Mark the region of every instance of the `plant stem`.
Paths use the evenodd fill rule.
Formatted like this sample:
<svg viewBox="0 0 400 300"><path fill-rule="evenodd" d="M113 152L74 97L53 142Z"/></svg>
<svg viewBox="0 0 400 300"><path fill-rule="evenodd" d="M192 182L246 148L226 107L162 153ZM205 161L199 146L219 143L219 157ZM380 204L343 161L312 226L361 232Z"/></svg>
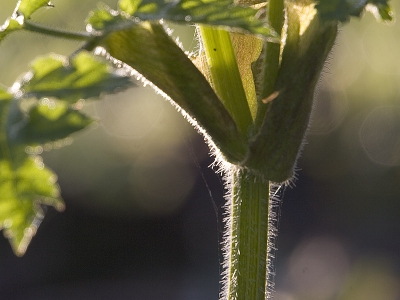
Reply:
<svg viewBox="0 0 400 300"><path fill-rule="evenodd" d="M316 14L304 32L300 35L300 12L297 7L288 4L288 25L286 41L276 82L275 88L278 93L275 99L270 102L259 131L249 146L247 158L242 164L273 182L283 182L289 180L294 174L295 164L302 146L305 134L308 126L313 104L314 91L324 64L334 44L338 25L336 21L328 22L322 22Z"/></svg>
<svg viewBox="0 0 400 300"><path fill-rule="evenodd" d="M208 140L212 136L212 142L222 153L225 159L232 163L239 163L244 159L247 148L247 142L238 129L231 115L221 102L209 83L203 75L175 42L168 35L161 24L153 23L145 26L135 26L125 30L116 31L108 34L100 43L112 57L125 63L133 68L161 90L167 92L170 100L173 99L174 103L185 111L184 115L196 116L192 124L200 130Z"/></svg>
<svg viewBox="0 0 400 300"><path fill-rule="evenodd" d="M245 169L236 169L230 174L231 198L228 204L229 213L228 229L227 236L229 236L226 246L225 261L226 266L225 274L227 282L224 283L223 300L265 300L267 295L267 289L268 269L267 257L269 214L269 182L262 181L249 171Z"/></svg>
<svg viewBox="0 0 400 300"><path fill-rule="evenodd" d="M23 27L24 29L29 31L38 33L55 37L75 40L84 41L88 41L94 37L92 34L84 32L71 32L58 29L50 28L45 26L39 25L28 20L24 20Z"/></svg>
<svg viewBox="0 0 400 300"><path fill-rule="evenodd" d="M268 295L268 279L270 275L268 271L268 252L269 202L269 181L263 181L250 171L232 165L232 170L228 170L229 177L227 183L229 199L227 205L227 232L225 233L224 274L223 290L221 294L221 300L265 300ZM235 121L241 133L245 134L253 123L249 106L252 99L247 99L240 76L238 65L229 35L226 31L199 27L210 73L210 80L214 88ZM266 55L267 69L271 64L274 71L264 70L267 75L263 80L262 84L271 81L268 85L274 87L279 67L280 45L276 43ZM283 0L272 0L273 6L269 13L275 15L274 25L278 28L277 32L281 32L283 16ZM241 43L238 50L244 52L244 58L248 54L253 52L254 45L250 43Z"/></svg>
<svg viewBox="0 0 400 300"><path fill-rule="evenodd" d="M202 43L209 68L211 83L217 94L232 117L234 119L240 133L246 137L252 122L252 118L243 86L231 40L230 35L227 31L220 29L216 29L204 26L199 26L202 39Z"/></svg>
<svg viewBox="0 0 400 300"><path fill-rule="evenodd" d="M255 127L258 128L263 121L268 105L262 103L262 99L266 98L274 92L274 90L279 69L280 61L280 57L281 45L276 43L265 42L264 58L264 62L263 71L260 75L262 76L262 85L261 96L259 100L257 114L255 122ZM270 24L279 35L281 35L282 31L284 15L284 0L270 0L268 4L268 20Z"/></svg>

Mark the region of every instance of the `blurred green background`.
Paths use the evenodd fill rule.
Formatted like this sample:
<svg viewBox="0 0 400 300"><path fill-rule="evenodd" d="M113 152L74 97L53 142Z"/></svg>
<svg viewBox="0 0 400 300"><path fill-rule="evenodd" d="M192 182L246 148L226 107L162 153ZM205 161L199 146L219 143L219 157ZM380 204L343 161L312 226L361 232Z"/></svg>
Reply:
<svg viewBox="0 0 400 300"><path fill-rule="evenodd" d="M57 213L50 209L26 255L20 259L14 256L6 239L0 239L0 299L155 299L174 300L218 299L221 256L219 250L222 228L223 189L221 179L208 168L212 161L203 140L169 104L148 88L136 88L89 103L85 110L99 119L98 125L74 136L74 142L69 146L43 153L45 163L57 173L67 208L64 213ZM276 268L276 300L399 300L400 294L400 24L385 25L377 23L369 13L361 20L353 20L341 29L337 43L324 71L317 94L313 120L303 153L298 163L297 177L292 186L281 191L282 196ZM0 83L9 87L25 71L33 57L51 52L67 55L79 47L79 43L27 33L15 33L0 45ZM39 10L32 19L51 26L84 31L84 20L98 0L73 1L53 0L55 8ZM179 36L186 50L195 50L197 45L193 28L174 27L174 36ZM0 6L0 24L12 13L16 0L2 0ZM400 11L399 3L392 0L395 10ZM116 1L103 1L116 8Z"/></svg>

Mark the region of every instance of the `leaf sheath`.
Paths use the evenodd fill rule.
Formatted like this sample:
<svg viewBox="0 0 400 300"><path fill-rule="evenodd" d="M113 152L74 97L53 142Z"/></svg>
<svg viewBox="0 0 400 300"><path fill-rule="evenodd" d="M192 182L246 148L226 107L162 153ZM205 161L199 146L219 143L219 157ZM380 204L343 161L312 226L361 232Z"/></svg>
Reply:
<svg viewBox="0 0 400 300"><path fill-rule="evenodd" d="M295 163L301 149L305 133L307 129L311 112L315 87L318 81L320 73L327 57L334 43L337 32L337 22L321 23L318 17L314 18L307 30L302 36L299 35L300 23L292 18L297 18L296 13L289 10L289 24L287 40L282 56L282 61L275 86L276 98L263 105L269 105L259 132L250 144L248 156L243 165L253 170L266 179L276 182L282 182L292 178L294 171Z"/></svg>
<svg viewBox="0 0 400 300"><path fill-rule="evenodd" d="M111 56L129 65L169 96L175 103L195 120L200 127L205 129L216 145L228 161L236 163L243 159L246 151L246 142L239 133L234 121L217 96L205 78L190 60L165 31L162 25L151 23L144 23L144 26L136 26L131 29L112 33L103 41L103 45Z"/></svg>

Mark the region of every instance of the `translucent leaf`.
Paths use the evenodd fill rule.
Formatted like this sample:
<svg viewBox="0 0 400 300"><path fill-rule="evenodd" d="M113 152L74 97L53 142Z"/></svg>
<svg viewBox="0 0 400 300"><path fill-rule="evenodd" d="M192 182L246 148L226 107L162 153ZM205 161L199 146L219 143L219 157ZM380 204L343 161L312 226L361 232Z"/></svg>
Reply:
<svg viewBox="0 0 400 300"><path fill-rule="evenodd" d="M71 108L67 103L59 101L53 101L48 99L44 99L38 104L32 107L29 111L28 115L20 122L15 127L17 128L12 133L15 138L14 142L24 144L29 144L33 145L38 144L43 144L63 139L76 132L83 129L92 123L92 119L79 111Z"/></svg>
<svg viewBox="0 0 400 300"><path fill-rule="evenodd" d="M230 161L239 161L246 148L243 140L238 131L234 121L204 76L175 42L165 31L163 26L157 23L143 22L126 30L121 30L110 33L103 39L101 44L112 57L130 66L165 93L171 99L184 111L186 116L195 116L196 124L204 128L213 139L213 141Z"/></svg>
<svg viewBox="0 0 400 300"><path fill-rule="evenodd" d="M59 188L56 182L56 177L49 169L45 168L39 158L31 157L26 156L25 160L21 161L15 162L2 155L0 159L0 226L4 231L4 235L9 239L13 249L17 255L23 255L28 245L35 233L44 215L41 205L50 205L59 210L63 210L64 206L62 201L59 197Z"/></svg>
<svg viewBox="0 0 400 300"><path fill-rule="evenodd" d="M316 7L320 15L323 20L337 20L343 22L349 21L350 17L360 17L366 9L372 12L377 19L387 21L392 21L394 13L393 12L388 4L388 0L361 0L357 1L339 0L318 0Z"/></svg>
<svg viewBox="0 0 400 300"><path fill-rule="evenodd" d="M8 117L14 101L12 95L0 88L0 229L3 229L5 236L9 239L14 251L18 255L23 255L39 224L44 215L41 205L50 205L59 210L63 209L64 205L59 195L59 188L56 182L56 177L49 169L45 168L40 157L27 155L25 148L11 142L9 138L11 129L13 124L10 124Z"/></svg>
<svg viewBox="0 0 400 300"><path fill-rule="evenodd" d="M113 11L104 5L100 5L99 9L92 11L86 21L90 26L92 28L96 30L104 30L106 29L111 31L116 30L119 28L129 27L132 26L132 20L130 20Z"/></svg>
<svg viewBox="0 0 400 300"><path fill-rule="evenodd" d="M16 20L12 18L10 18L6 20L6 22L1 26L0 27L0 42L9 34L14 31L21 29L22 29L22 25Z"/></svg>
<svg viewBox="0 0 400 300"><path fill-rule="evenodd" d="M63 139L93 123L91 119L74 108L77 101L82 98L97 97L104 93L109 93L132 85L129 72L112 67L104 61L87 52L80 52L69 60L64 57L52 55L36 59L32 65L31 71L24 75L22 79L14 84L11 90L13 94L0 87L0 227L10 242L16 254L21 256L25 251L36 230L44 216L43 205L50 205L59 210L63 209L64 205L59 195L60 191L53 172L45 167L39 155L43 150L42 145ZM37 101L34 97L42 100Z"/></svg>
<svg viewBox="0 0 400 300"><path fill-rule="evenodd" d="M119 6L120 10L125 12L129 15L132 15L137 11L142 0L120 0L119 2Z"/></svg>
<svg viewBox="0 0 400 300"><path fill-rule="evenodd" d="M9 34L12 32L23 28L24 20L25 18L29 18L35 11L42 7L48 6L52 6L49 1L45 0L20 0L18 3L16 8L12 16L6 20L4 24L0 28L0 42Z"/></svg>
<svg viewBox="0 0 400 300"><path fill-rule="evenodd" d="M122 26L117 21L125 20L131 22L131 26L139 21L157 21L161 19L177 23L186 24L191 24L196 23L215 26L220 26L234 29L237 31L243 31L262 36L268 39L277 41L275 31L264 21L256 17L259 10L246 6L235 5L232 0L180 0L176 1L156 0L121 0L119 3L120 12L110 10L103 7L97 12L93 12L87 21L94 29L101 30L107 29L111 31L121 29L112 27L117 25ZM124 26L127 28L129 23L125 22Z"/></svg>
<svg viewBox="0 0 400 300"><path fill-rule="evenodd" d="M25 18L29 18L35 11L42 7L45 7L52 6L48 0L21 0L18 5L17 8L18 13L22 14Z"/></svg>
<svg viewBox="0 0 400 300"><path fill-rule="evenodd" d="M9 93L5 90L5 89L0 86L0 101L9 100L10 100L14 97ZM6 101L3 103L7 103ZM2 103L1 101L0 103Z"/></svg>
<svg viewBox="0 0 400 300"><path fill-rule="evenodd" d="M120 70L120 72L110 67L105 61L101 61L91 54L87 52L81 52L69 61L64 57L53 55L37 58L32 65L32 70L26 74L20 82L13 87L20 88L13 91L17 94L24 94L29 97L34 97L38 98L47 97L53 97L74 103L80 99L85 98L98 97L105 93L111 93L122 90L132 85L129 75Z"/></svg>
<svg viewBox="0 0 400 300"><path fill-rule="evenodd" d="M390 6L387 4L385 0L379 1L381 0L370 1L372 2L367 7L367 9L377 18L375 19L381 20L386 22L390 22L394 20L394 13Z"/></svg>

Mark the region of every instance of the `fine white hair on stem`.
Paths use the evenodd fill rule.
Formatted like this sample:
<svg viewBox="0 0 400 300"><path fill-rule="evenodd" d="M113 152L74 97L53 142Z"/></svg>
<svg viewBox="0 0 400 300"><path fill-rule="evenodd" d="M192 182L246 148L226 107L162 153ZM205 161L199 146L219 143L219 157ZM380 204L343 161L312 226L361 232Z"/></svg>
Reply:
<svg viewBox="0 0 400 300"><path fill-rule="evenodd" d="M278 240L278 227L280 219L282 201L280 196L284 187L284 184L270 184L270 194L268 214L268 230L267 253L267 272L266 295L266 299L272 299L274 291L275 283L275 276L276 274L275 265Z"/></svg>
<svg viewBox="0 0 400 300"><path fill-rule="evenodd" d="M231 164L227 162L223 155L210 136L202 126L198 123L196 119L189 114L183 109L175 102L163 91L147 79L141 74L131 67L123 62L111 56L105 49L101 47L97 47L94 52L96 55L104 57L109 61L115 66L120 69L134 78L144 86L148 86L152 88L156 93L160 95L172 105L203 137L210 150L210 155L215 158L214 162L212 163L211 167L216 168L216 173L223 174L225 170L230 168Z"/></svg>
<svg viewBox="0 0 400 300"><path fill-rule="evenodd" d="M235 238L232 232L232 227L237 227L234 223L238 221L232 216L232 205L236 205L233 201L233 188L235 184L234 180L234 176L237 171L238 173L238 167L232 165L230 168L223 170L224 180L224 185L226 190L225 199L226 201L224 205L224 214L223 221L225 225L225 228L221 245L223 253L223 258L221 279L221 283L220 300L224 300L228 298L229 288L229 284L236 284L236 274L230 274L232 269L232 265L236 263L231 258L232 253L231 248L233 243L235 243L238 241L231 240Z"/></svg>
<svg viewBox="0 0 400 300"><path fill-rule="evenodd" d="M226 189L223 221L225 226L222 243L223 257L221 283L220 300L232 299L239 300L236 295L232 294L237 290L233 287L236 286L238 281L237 266L238 262L237 249L239 241L237 235L234 231L239 227L239 217L232 212L241 210L238 206L242 204L241 199L237 199L237 195L233 193L238 193L237 189L239 182L237 182L239 172L244 172L241 168L232 164L230 167L223 170L224 180L224 184ZM268 206L268 216L266 221L268 224L268 231L267 246L265 250L267 253L267 264L265 288L265 299L272 299L274 288L275 264L277 247L278 227L280 217L281 203L280 196L285 185L283 184L276 184L270 183L270 192ZM262 178L257 180L264 182ZM268 184L267 180L265 183Z"/></svg>
<svg viewBox="0 0 400 300"><path fill-rule="evenodd" d="M220 300L231 299L241 300L235 295L236 291L235 287L238 279L237 268L239 256L236 254L239 249L239 238L235 228L238 228L240 219L231 212L234 211L240 211L241 199L238 199L235 189L240 186L238 179L243 171L242 167L231 164L226 160L212 139L197 121L194 117L191 116L176 103L166 94L142 75L124 63L111 57L104 49L96 49L96 54L104 56L110 60L113 64L122 69L135 78L145 86L147 85L151 87L165 99L169 101L189 122L204 138L209 147L211 155L215 158L211 166L215 171L223 176L224 184L226 191L225 197L226 201L224 206L225 210L223 220L225 227L223 238L222 247L224 259L222 265L222 288L220 295ZM277 197L277 193L274 189L269 198L268 207L268 218L264 219L265 229L268 222L268 238L265 251L267 252L267 269L265 287L266 298L270 299L274 286L274 260L276 249L277 229L277 225L279 218L279 202ZM257 181L260 180L268 185L268 181L262 179L262 177L258 177Z"/></svg>

